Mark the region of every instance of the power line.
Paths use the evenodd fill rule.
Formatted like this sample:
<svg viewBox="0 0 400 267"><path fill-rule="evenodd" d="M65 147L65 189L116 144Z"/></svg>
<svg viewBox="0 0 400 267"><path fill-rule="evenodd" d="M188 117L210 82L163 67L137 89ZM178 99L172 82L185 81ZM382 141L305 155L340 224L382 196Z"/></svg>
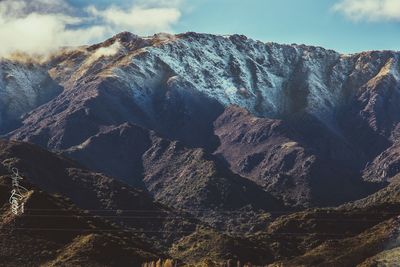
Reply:
<svg viewBox="0 0 400 267"><path fill-rule="evenodd" d="M194 217L190 216L167 216L163 217L159 216L134 216L112 215L47 215L27 214L23 214L22 217L33 217L56 218L119 218L124 219L122 218L131 219L182 219L186 218L191 219ZM320 221L343 222L347 222L351 221L360 222L380 222L383 220L379 219L363 219L365 218L356 219L348 218L350 219L344 218L345 219L340 218L336 219L332 218L333 219L325 218L305 218L307 219L302 219L299 221Z"/></svg>
<svg viewBox="0 0 400 267"><path fill-rule="evenodd" d="M31 228L21 227L17 227L13 230L30 231L58 231L81 232L116 232L121 234L130 233L193 233L196 231L159 231L161 230L153 231L140 231L112 229L100 229L96 228L92 229L88 228ZM278 233L265 233L272 237L275 235L297 235L302 236L313 235L336 236L356 236L354 235L333 233L329 233L323 232L324 233L308 232L282 232ZM236 231L235 233L247 233L245 232L240 232Z"/></svg>
<svg viewBox="0 0 400 267"><path fill-rule="evenodd" d="M266 211L262 210L258 211L242 211L238 210L234 211L230 211L224 210L226 211L200 209L170 210L157 210L135 209L39 209L25 208L25 211L50 211L71 212L75 212L79 211L82 212L89 211L87 212L94 211L117 212L145 212L164 213L195 212L230 213L242 213L240 214L247 213L256 214L262 212L268 214L294 214L298 213L307 212L307 210L299 211ZM337 214L341 214L345 215L347 214L351 215L366 214L375 214L373 215L380 214L378 215L385 214L397 214L400 212L400 208L398 212L363 212L341 211L309 211L316 214L324 214L328 215ZM9 210L7 209L0 209L0 210Z"/></svg>

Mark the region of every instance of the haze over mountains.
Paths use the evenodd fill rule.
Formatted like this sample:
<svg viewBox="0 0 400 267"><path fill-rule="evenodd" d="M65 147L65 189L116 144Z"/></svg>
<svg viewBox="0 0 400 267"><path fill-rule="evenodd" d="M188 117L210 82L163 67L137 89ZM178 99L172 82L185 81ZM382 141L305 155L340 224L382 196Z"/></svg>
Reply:
<svg viewBox="0 0 400 267"><path fill-rule="evenodd" d="M171 258L187 263L198 263L204 260L220 261L235 260L248 261L258 265L279 264L286 266L375 266L384 253L396 255L398 222L394 218L398 211L397 176L400 166L398 143L400 115L400 52L376 51L345 55L318 47L264 43L239 35L223 36L193 33L173 35L165 34L143 37L123 32L99 44L62 50L39 62L25 59L4 59L0 61L0 131L6 139L19 142L2 141L2 160L15 159L33 187L51 199L56 192L67 198L79 209L149 210L163 215L151 231L160 232L173 231L170 235L149 235L131 238L147 244L128 241L132 250L139 251L135 260L139 262ZM130 256L123 262L97 262L90 256L80 257L78 244L63 241L62 245L75 247L69 258L95 266L125 264L134 259ZM115 228L148 233L142 224L117 218ZM45 264L66 259L56 250L40 260ZM334 252L331 242L337 242L343 252ZM212 254L213 244L219 244L216 252ZM26 220L23 215L15 220Z"/></svg>

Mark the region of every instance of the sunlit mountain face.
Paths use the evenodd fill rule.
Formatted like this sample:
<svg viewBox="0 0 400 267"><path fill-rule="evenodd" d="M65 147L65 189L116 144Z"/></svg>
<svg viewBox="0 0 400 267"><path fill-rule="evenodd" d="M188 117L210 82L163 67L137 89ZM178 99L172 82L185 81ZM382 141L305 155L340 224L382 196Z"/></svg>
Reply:
<svg viewBox="0 0 400 267"><path fill-rule="evenodd" d="M189 15L199 16L200 4L183 1L61 1L16 1L2 0L0 7L0 71L0 266L239 266L349 266L400 266L399 240L400 186L399 130L400 114L400 53L395 50L375 50L349 54L317 46L266 42L241 34L217 34L188 31L172 34ZM397 1L379 1L347 0L330 2L330 16L342 15L349 25L368 23L389 23L397 18ZM228 14L241 6L233 0L229 10L226 1L218 0L214 8L224 5ZM251 18L253 5L240 13ZM299 6L285 4L288 12ZM280 4L270 2L278 14ZM323 6L315 3L314 11ZM190 24L194 30L201 24ZM257 29L265 24L252 24ZM349 43L349 52L355 46Z"/></svg>

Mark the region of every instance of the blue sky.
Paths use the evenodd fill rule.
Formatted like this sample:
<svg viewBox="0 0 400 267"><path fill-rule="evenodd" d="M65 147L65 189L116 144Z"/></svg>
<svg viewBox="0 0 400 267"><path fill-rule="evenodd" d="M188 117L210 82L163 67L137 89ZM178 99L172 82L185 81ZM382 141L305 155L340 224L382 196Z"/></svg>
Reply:
<svg viewBox="0 0 400 267"><path fill-rule="evenodd" d="M159 32L168 32L177 33L189 31L220 34L243 34L251 38L266 42L293 43L322 46L344 53L350 53L368 50L400 50L400 0L0 0L0 38L2 42L0 49L0 55L15 50L20 50L40 53L62 46L73 46L98 42L120 31L130 31L139 35L149 35ZM31 42L24 42L27 38Z"/></svg>
<svg viewBox="0 0 400 267"><path fill-rule="evenodd" d="M293 43L317 45L347 53L368 50L400 50L400 15L395 19L380 18L371 20L367 17L355 20L341 12L335 11L333 7L342 1L338 0L190 0L182 4L180 19L172 27L173 32L181 32L192 31L222 34L240 33L262 41L272 41L282 43ZM71 4L83 6L91 3L105 9L112 2L117 5L128 7L133 1L121 0L110 1L106 0L90 1L70 0Z"/></svg>
<svg viewBox="0 0 400 267"><path fill-rule="evenodd" d="M250 37L264 41L271 41L283 43L293 43L317 45L343 52L353 52L367 50L379 50L383 49L400 50L400 21L384 20L371 21L367 19L355 21L332 9L337 1L331 0L245 0L201 0L196 2L192 11L184 15L174 28L178 32L191 30L200 32L221 33L237 33L244 34Z"/></svg>

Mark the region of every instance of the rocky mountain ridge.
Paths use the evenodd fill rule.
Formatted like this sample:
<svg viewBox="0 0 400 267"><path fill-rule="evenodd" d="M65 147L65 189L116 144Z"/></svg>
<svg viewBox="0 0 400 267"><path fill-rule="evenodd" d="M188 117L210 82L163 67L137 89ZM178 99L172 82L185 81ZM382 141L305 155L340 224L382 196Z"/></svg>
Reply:
<svg viewBox="0 0 400 267"><path fill-rule="evenodd" d="M52 150L67 150L79 145L106 129L128 122L153 130L169 139L181 141L185 146L196 148L201 147L209 152L218 154L235 172L252 180L258 180L259 173L248 174L237 169L248 161L261 161L257 165L261 168L262 157L259 151L252 151L244 158L224 154L224 141L214 126L229 127L215 122L228 106L233 104L248 110L252 116L281 121L294 131L301 132L289 144L298 143L297 138L303 139L301 146L306 151L311 165L299 168L288 161L303 162L304 158L295 156L285 145L278 149L283 157L275 160L276 172L268 172L262 185L274 191L274 184L283 184L292 179L295 193L288 193L289 188L279 189L277 194L290 195L286 201L292 205L316 205L339 204L344 201L359 198L369 192L368 185L358 193L339 199L333 199L339 192L334 192L324 200L308 196L311 185L307 185L304 192L298 185L326 176L323 183L334 183L335 177L342 177L344 182L353 177L354 185L361 182L365 165L375 162L374 158L392 145L397 136L398 122L399 70L398 53L390 51L374 51L350 55L343 55L323 48L300 45L281 45L256 41L237 35L225 36L191 33L173 35L161 34L144 38L128 33L121 33L100 44L62 51L40 66L48 69L53 80L65 89L56 97L27 114L21 122L22 126L8 134L8 138L32 142ZM230 141L227 152L239 148L247 140L240 140L235 144ZM332 169L331 175L317 170ZM387 180L379 178L378 183Z"/></svg>

